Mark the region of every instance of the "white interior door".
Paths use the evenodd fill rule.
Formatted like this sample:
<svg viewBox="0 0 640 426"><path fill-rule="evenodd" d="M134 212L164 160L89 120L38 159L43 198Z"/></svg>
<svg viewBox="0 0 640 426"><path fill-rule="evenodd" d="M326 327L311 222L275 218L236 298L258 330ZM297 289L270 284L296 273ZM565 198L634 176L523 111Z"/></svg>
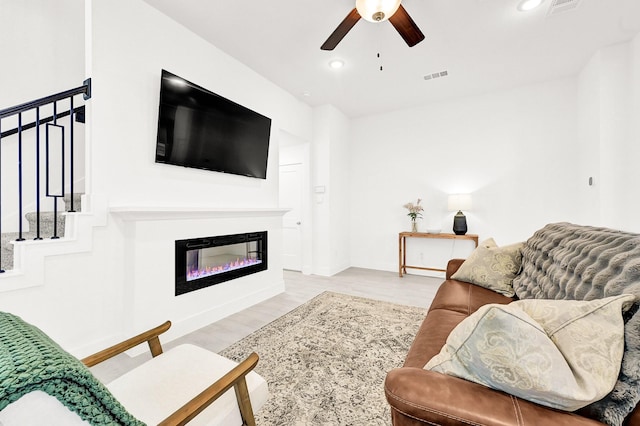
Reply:
<svg viewBox="0 0 640 426"><path fill-rule="evenodd" d="M302 240L301 236L302 198L302 182L303 180L301 164L280 165L280 176L279 201L280 207L291 209L283 217L283 263L284 269L302 271Z"/></svg>

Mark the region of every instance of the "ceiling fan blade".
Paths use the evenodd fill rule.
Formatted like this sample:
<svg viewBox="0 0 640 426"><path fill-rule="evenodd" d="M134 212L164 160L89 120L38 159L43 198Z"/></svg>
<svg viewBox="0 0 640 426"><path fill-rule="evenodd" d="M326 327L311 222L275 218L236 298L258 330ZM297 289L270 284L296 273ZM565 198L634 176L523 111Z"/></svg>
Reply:
<svg viewBox="0 0 640 426"><path fill-rule="evenodd" d="M409 46L412 47L425 39L424 35L402 5L400 5L397 11L388 19Z"/></svg>
<svg viewBox="0 0 640 426"><path fill-rule="evenodd" d="M338 44L358 21L362 18L355 7L345 18L338 26L321 47L322 50L333 50Z"/></svg>

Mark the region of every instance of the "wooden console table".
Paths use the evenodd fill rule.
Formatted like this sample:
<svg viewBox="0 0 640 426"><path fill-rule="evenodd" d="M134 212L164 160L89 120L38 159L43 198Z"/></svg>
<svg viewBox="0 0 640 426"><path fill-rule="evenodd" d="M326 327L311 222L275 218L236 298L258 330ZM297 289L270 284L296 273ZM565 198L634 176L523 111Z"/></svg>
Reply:
<svg viewBox="0 0 640 426"><path fill-rule="evenodd" d="M406 265L406 238L423 238L465 240L470 240L474 242L476 248L478 245L478 235L472 234L460 235L445 233L433 233L411 232L401 232L399 235L399 277L403 277L403 273L406 274L406 269L408 268L433 271L444 272L447 270L445 269L424 267Z"/></svg>

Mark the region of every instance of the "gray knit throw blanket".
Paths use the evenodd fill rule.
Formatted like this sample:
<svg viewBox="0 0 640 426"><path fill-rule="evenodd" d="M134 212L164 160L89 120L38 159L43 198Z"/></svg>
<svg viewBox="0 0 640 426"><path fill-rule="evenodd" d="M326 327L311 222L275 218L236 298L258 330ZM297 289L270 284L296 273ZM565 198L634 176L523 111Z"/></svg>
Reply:
<svg viewBox="0 0 640 426"><path fill-rule="evenodd" d="M522 271L513 283L517 298L589 300L623 294L634 294L640 298L640 235L610 229L582 226L566 223L550 224L535 232L522 248L523 258ZM619 426L640 400L640 315L636 305L627 314L625 329L625 350L618 380L612 392L604 398L582 409L581 414L613 426Z"/></svg>

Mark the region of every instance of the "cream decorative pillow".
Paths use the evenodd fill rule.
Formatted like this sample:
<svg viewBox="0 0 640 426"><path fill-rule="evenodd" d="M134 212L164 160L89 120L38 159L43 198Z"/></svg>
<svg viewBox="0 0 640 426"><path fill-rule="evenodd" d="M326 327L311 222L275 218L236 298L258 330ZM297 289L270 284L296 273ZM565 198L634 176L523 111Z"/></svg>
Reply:
<svg viewBox="0 0 640 426"><path fill-rule="evenodd" d="M622 313L636 298L632 295L621 295L602 299L583 301L530 299L513 302L507 305L493 304L486 305L464 320L452 331L440 353L431 359L424 368L472 381L556 409L574 411L601 399L613 389L619 373L624 347L624 325Z"/></svg>
<svg viewBox="0 0 640 426"><path fill-rule="evenodd" d="M522 259L521 248L524 243L518 243L502 247L498 247L493 239L488 239L480 244L450 278L467 282L481 286L497 292L509 297L513 297L515 293L512 284L513 280L520 270Z"/></svg>

